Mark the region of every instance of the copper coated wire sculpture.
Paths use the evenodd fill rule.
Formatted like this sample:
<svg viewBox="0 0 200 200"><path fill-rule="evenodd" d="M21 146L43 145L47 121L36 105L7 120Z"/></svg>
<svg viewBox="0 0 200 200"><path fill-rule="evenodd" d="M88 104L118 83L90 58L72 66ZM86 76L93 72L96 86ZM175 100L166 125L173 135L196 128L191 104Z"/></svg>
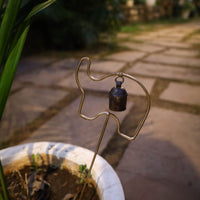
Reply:
<svg viewBox="0 0 200 200"><path fill-rule="evenodd" d="M79 112L80 117L87 120L94 120L100 116L105 115L106 117L97 145L91 164L87 174L85 182L81 192L79 200L81 200L87 184L88 180L90 174L97 154L106 128L108 123L109 118L111 117L115 119L117 123L117 131L119 135L126 139L131 141L136 139L136 138L140 131L149 113L151 104L150 96L147 90L141 82L132 76L128 74L126 74L122 72L110 73L112 74L105 75L100 78L95 78L95 77L91 75L90 69L91 63L90 59L87 57L83 57L80 61L76 69L75 77L77 85L80 90L82 94L82 96L78 112ZM95 115L96 116L91 117L85 116L87 115L82 114L82 109L85 97L85 93L83 88L81 86L78 75L81 66L83 62L83 61L87 61L87 73L89 78L94 81L100 81L113 76L116 80L119 76L123 79L125 78L124 77L132 80L138 84L143 90L145 93L147 101L147 106L146 111L143 117L140 121L132 137L128 136L120 131L120 124L119 120L116 115L110 112L106 111L100 112Z"/></svg>

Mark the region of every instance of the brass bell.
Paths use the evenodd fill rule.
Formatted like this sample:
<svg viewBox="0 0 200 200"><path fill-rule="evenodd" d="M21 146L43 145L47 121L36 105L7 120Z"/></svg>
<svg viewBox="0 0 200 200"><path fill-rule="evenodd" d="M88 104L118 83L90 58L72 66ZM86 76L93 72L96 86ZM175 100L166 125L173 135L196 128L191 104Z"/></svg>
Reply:
<svg viewBox="0 0 200 200"><path fill-rule="evenodd" d="M124 78L122 77L120 77L123 80L121 81L116 80L119 78L118 76L115 80L116 83L116 87L113 87L109 93L109 109L113 111L122 111L126 110L127 98L128 95L125 89L121 87L122 83L124 82Z"/></svg>

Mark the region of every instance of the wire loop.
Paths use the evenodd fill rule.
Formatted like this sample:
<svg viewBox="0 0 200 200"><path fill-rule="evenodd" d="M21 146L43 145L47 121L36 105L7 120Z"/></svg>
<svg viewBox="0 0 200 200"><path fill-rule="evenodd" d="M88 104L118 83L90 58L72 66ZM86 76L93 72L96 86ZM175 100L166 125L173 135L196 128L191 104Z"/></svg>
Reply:
<svg viewBox="0 0 200 200"><path fill-rule="evenodd" d="M108 116L110 115L112 118L116 120L117 124L117 131L119 135L128 140L135 140L141 129L148 115L150 110L151 102L150 96L147 90L143 84L138 80L134 77L128 74L126 74L122 72L118 72L105 75L99 78L97 78L91 75L90 66L91 66L91 62L90 58L86 57L82 57L78 65L76 70L75 77L77 85L80 90L82 94L81 103L80 101L79 110L79 115L83 118L87 120L93 120L103 115ZM140 121L132 137L128 136L120 131L120 123L118 117L114 114L106 111L100 112L95 115L91 117L85 116L87 115L82 114L82 109L85 97L85 92L83 88L81 87L78 75L80 67L81 67L83 61L87 61L87 73L89 78L94 81L100 81L105 79L109 77L116 76L115 81L119 78L122 78L123 83L124 81L124 77L130 79L134 81L142 88L145 93L147 102L147 106L146 111L143 117Z"/></svg>

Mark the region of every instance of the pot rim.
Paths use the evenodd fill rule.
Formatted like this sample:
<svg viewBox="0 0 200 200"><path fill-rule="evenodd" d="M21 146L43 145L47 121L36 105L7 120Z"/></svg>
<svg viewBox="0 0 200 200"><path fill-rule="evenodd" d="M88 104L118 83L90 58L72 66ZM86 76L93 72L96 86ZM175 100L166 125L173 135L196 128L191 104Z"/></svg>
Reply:
<svg viewBox="0 0 200 200"><path fill-rule="evenodd" d="M90 166L94 152L84 148L70 144L51 142L35 142L33 143L29 143L15 146L0 150L0 158L3 166L6 166L16 162L25 157L31 158L32 154L44 154L52 157L53 156L58 159L72 161L70 162L78 165L85 164L88 166ZM120 181L116 173L113 169L101 156L97 155L92 171L92 177L98 186L98 190L101 200L125 200L123 189Z"/></svg>

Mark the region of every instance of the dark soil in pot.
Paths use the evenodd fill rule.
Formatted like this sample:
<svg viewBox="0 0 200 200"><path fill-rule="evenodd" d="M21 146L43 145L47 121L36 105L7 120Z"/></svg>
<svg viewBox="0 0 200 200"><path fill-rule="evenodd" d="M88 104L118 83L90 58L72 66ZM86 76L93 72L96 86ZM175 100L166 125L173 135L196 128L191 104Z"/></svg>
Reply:
<svg viewBox="0 0 200 200"><path fill-rule="evenodd" d="M26 166L20 170L16 170L6 175L6 179L8 191L9 192L10 200L75 200L80 194L81 189L83 186L82 179L76 176L71 174L67 169L61 169L57 167L50 167L44 166L40 168L34 168L30 166ZM95 186L90 182L87 186L86 191L85 189L83 200L100 200L97 193Z"/></svg>

